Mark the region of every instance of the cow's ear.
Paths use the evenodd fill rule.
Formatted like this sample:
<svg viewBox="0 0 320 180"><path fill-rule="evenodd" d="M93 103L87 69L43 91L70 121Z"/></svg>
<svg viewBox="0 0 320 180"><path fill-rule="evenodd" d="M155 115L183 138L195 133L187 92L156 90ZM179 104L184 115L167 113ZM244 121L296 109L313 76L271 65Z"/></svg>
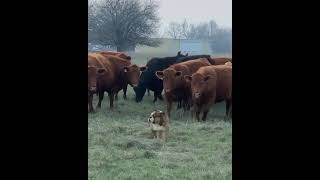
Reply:
<svg viewBox="0 0 320 180"><path fill-rule="evenodd" d="M141 66L140 68L140 72L141 70L142 72L146 70L147 68L147 66Z"/></svg>
<svg viewBox="0 0 320 180"><path fill-rule="evenodd" d="M129 71L129 67L124 67L123 70L124 68L124 72L128 72Z"/></svg>
<svg viewBox="0 0 320 180"><path fill-rule="evenodd" d="M183 75L182 74L182 72L180 71L178 71L174 74L177 76Z"/></svg>
<svg viewBox="0 0 320 180"><path fill-rule="evenodd" d="M97 72L100 74L103 74L107 72L106 69L102 68L99 68Z"/></svg>
<svg viewBox="0 0 320 180"><path fill-rule="evenodd" d="M156 75L159 79L163 79L164 74L163 71L156 71Z"/></svg>
<svg viewBox="0 0 320 180"><path fill-rule="evenodd" d="M205 77L204 80L205 81L207 81L212 77L209 75Z"/></svg>
<svg viewBox="0 0 320 180"><path fill-rule="evenodd" d="M192 79L193 78L189 75L185 75L184 78L187 82L190 82Z"/></svg>

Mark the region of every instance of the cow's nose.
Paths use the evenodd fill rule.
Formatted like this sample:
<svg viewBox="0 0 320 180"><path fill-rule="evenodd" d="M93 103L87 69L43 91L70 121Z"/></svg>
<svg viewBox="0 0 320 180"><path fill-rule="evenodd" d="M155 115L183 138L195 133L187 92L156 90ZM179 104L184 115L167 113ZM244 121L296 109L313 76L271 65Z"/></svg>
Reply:
<svg viewBox="0 0 320 180"><path fill-rule="evenodd" d="M167 88L165 90L166 93L169 93L171 90Z"/></svg>
<svg viewBox="0 0 320 180"><path fill-rule="evenodd" d="M137 84L132 84L132 87L137 87L139 85Z"/></svg>
<svg viewBox="0 0 320 180"><path fill-rule="evenodd" d="M197 92L194 94L195 98L199 98L200 97L200 93Z"/></svg>
<svg viewBox="0 0 320 180"><path fill-rule="evenodd" d="M90 87L90 91L93 92L97 91L96 90L96 87Z"/></svg>

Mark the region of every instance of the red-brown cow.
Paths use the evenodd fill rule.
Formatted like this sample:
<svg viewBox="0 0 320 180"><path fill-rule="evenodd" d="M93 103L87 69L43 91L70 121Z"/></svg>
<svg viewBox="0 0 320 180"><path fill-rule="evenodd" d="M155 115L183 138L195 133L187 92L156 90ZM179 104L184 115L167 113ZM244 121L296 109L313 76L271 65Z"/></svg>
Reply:
<svg viewBox="0 0 320 180"><path fill-rule="evenodd" d="M192 97L193 101L194 110L196 117L199 122L200 119L200 113L203 112L202 120L205 121L211 105L218 102L226 101L226 117L231 116L232 100L232 67L224 65L211 65L213 66L202 67L195 73L190 76L189 75L185 76L186 80L191 82Z"/></svg>
<svg viewBox="0 0 320 180"><path fill-rule="evenodd" d="M106 70L100 60L101 59L105 57L99 56L93 56L93 55L89 53L88 56L88 109L89 107L88 112L94 112L94 109L92 104L93 96L96 92L97 94L97 78L98 72L101 72L106 71Z"/></svg>
<svg viewBox="0 0 320 180"><path fill-rule="evenodd" d="M131 58L131 57L124 54L125 53L117 52L105 51L101 51L99 52L95 52L100 54L107 58L117 56L115 57L119 57L118 59L120 58L124 60L129 60L128 62L132 63L130 62ZM126 101L127 98L127 95L126 95L128 83L126 84L124 84L123 89L123 97ZM118 98L118 93L116 93L115 96L115 100L119 99ZM142 67L142 69L144 68L145 70L145 67Z"/></svg>
<svg viewBox="0 0 320 180"><path fill-rule="evenodd" d="M172 107L172 103L178 101L180 104L181 102L185 112L188 108L189 109L191 98L191 94L190 83L186 83L185 79L184 78L185 75L190 75L198 70L200 67L207 66L211 65L207 59L205 58L199 58L201 59L197 59L172 65L168 68L162 71L158 71L157 70L156 75L158 78L163 80L163 84L167 109L167 113L170 118L171 109Z"/></svg>
<svg viewBox="0 0 320 180"><path fill-rule="evenodd" d="M111 56L107 57L103 56L99 53L89 53L88 56L89 65L95 64L99 68L97 71L98 75L97 76L97 92L99 96L99 101L96 108L100 108L104 96L104 92L107 91L109 96L110 102L110 108L113 109L113 100L115 93L116 93L123 88L124 84L129 84L133 87L137 85L139 80L140 70L142 70L145 68L141 68L134 64L115 56ZM102 64L103 68L100 68ZM92 61L95 62L96 63L92 63Z"/></svg>

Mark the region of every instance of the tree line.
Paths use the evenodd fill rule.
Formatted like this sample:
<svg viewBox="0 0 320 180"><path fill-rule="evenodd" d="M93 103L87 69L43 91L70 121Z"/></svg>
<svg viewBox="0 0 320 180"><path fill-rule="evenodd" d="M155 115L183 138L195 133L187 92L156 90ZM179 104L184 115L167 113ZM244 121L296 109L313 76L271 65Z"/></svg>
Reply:
<svg viewBox="0 0 320 180"><path fill-rule="evenodd" d="M88 42L101 45L114 47L118 51L124 51L136 46L137 45L144 45L156 47L160 44L160 40L155 38L158 32L160 19L158 14L159 4L153 0L102 0L98 1L94 0L90 0L88 6ZM213 52L228 53L232 52L232 29L220 28L214 20L207 22L196 24L190 24L185 19L182 23L175 22L171 22L166 32L167 36L171 38L178 39L208 40L213 51Z"/></svg>
<svg viewBox="0 0 320 180"><path fill-rule="evenodd" d="M187 19L180 23L178 22L171 22L165 34L171 38L178 39L183 39L204 40L208 40L213 51L213 52L226 53L231 53L232 49L232 29L224 28L219 27L215 21L213 20L208 21L210 22L204 22L197 24L192 24L187 22Z"/></svg>

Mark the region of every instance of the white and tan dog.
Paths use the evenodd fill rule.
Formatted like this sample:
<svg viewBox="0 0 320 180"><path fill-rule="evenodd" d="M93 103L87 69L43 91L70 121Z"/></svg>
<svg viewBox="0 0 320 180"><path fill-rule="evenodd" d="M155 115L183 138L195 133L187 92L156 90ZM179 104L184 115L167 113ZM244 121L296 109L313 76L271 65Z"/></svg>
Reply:
<svg viewBox="0 0 320 180"><path fill-rule="evenodd" d="M165 140L167 139L167 137L169 130L169 119L165 112L158 110L151 112L149 119L148 117L148 122L152 132L153 138Z"/></svg>

